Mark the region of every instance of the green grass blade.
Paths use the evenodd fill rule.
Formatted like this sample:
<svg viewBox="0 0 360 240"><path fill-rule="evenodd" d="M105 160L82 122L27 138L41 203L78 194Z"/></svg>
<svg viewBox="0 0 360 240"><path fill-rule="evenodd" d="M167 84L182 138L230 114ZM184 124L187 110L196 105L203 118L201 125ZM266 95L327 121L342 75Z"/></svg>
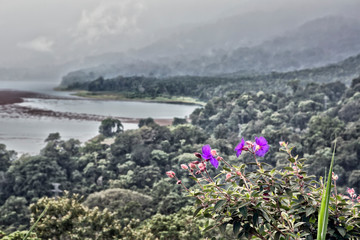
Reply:
<svg viewBox="0 0 360 240"><path fill-rule="evenodd" d="M331 189L331 185L333 168L335 156L336 142L337 141L335 141L333 153L331 163L327 180L326 189L323 193L320 211L319 210L318 223L317 240L325 240L326 238L329 210L329 204ZM325 189L325 180L324 182L324 191Z"/></svg>
<svg viewBox="0 0 360 240"><path fill-rule="evenodd" d="M47 211L49 206L48 204L38 218L36 222L32 225L30 229L27 233L23 239L24 240L26 240L29 236L33 230L37 225L39 221L44 215Z"/></svg>

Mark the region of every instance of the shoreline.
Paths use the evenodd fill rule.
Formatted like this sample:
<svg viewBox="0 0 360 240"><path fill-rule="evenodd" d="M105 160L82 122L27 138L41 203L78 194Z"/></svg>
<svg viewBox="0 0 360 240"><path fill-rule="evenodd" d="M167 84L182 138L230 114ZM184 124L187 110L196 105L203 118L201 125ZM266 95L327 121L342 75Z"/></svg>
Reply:
<svg viewBox="0 0 360 240"><path fill-rule="evenodd" d="M182 100L178 97L175 97L175 100L170 100L172 99L159 97L153 99L147 98L129 98L123 95L115 93L109 92L104 92L98 93L100 92L78 91L69 91L67 92L72 92L72 96L80 97L84 99L94 100L111 101L124 101L143 102L160 103L171 104L192 105L199 106L203 107L206 103L204 102L198 101L193 98L189 97L180 97L183 98L188 100ZM56 90L59 91L63 91L61 90Z"/></svg>
<svg viewBox="0 0 360 240"><path fill-rule="evenodd" d="M20 106L15 104L24 102L24 98L56 99L73 99L71 98L65 98L36 93L27 91L9 90L0 90L0 108L2 113L5 113L5 115L0 115L0 118L9 117L7 118L34 117L47 117L51 118L75 120L92 121L101 121L109 117L101 115L67 112L60 112L49 110L40 109ZM124 123L138 123L142 118L116 117L111 118L117 119ZM153 119L156 123L162 126L167 126L172 124L173 119Z"/></svg>

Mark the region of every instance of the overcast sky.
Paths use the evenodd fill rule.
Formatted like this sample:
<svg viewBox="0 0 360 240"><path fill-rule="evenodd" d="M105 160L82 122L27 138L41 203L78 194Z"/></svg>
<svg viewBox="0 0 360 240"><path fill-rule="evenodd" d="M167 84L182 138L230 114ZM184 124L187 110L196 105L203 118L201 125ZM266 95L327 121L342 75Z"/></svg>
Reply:
<svg viewBox="0 0 360 240"><path fill-rule="evenodd" d="M123 51L130 48L139 48L169 33L176 31L177 27L187 27L212 21L229 16L256 11L274 11L278 9L292 11L296 10L299 16L334 13L338 12L356 16L359 12L360 0L230 0L0 0L0 67L26 66L31 64L60 63L90 55L116 51Z"/></svg>

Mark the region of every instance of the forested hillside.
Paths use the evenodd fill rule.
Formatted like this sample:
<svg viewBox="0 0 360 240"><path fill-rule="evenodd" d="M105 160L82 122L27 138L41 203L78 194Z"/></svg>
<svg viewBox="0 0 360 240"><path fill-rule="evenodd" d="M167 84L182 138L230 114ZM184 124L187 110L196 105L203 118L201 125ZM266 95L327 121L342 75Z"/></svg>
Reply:
<svg viewBox="0 0 360 240"><path fill-rule="evenodd" d="M257 13L244 16L234 16L209 25L200 26L196 28L169 36L140 49L125 53L110 53L92 57L88 68L80 68L65 75L63 79L71 79L75 77L90 76L109 78L120 75L127 77L137 75L148 77L165 77L193 75L198 76L214 76L239 72L244 75L255 74L268 74L274 71L281 72L293 71L323 66L341 61L360 52L360 45L358 40L360 36L359 20L340 16L329 15L309 20L298 26L280 30L272 27L287 24L286 16L276 16L272 13ZM270 24L277 21L282 24Z"/></svg>
<svg viewBox="0 0 360 240"><path fill-rule="evenodd" d="M140 122L139 129L123 131L119 128L113 144L109 145L103 142L103 134L82 146L78 140L73 139L66 141L62 140L58 134L50 134L46 140L47 146L36 156L24 155L17 159L12 151L1 145L0 152L0 213L0 228L7 233L28 228L30 223L30 211L35 217L49 201L52 207L47 214L44 222L35 231L40 238L58 238L67 234L92 238L101 231L103 238L142 239L145 235L152 239L156 237L168 239L201 239L199 227L205 224L205 220L194 220L189 214L192 210L184 207L192 204L191 200L185 197L178 185L173 185L164 173L172 168L185 185L190 188L194 182L185 177L188 173L180 169L180 164L186 164L197 159L193 152L200 152L203 144L209 144L223 157L234 163L238 162L233 148L242 137L250 139L256 136L264 136L269 142L270 150L263 161L277 167L284 166L285 155L278 151L278 141L286 141L295 147L294 151L300 156L308 159L308 171L322 177L331 157L331 143L336 139L338 144L334 172L339 175L338 192L345 192L345 187L351 187L360 192L360 78L355 78L349 87L340 82L299 84L294 81L286 87L288 91L257 91L238 82L232 86L238 86L222 95L215 93L219 87L215 87L202 79L201 91L195 90L191 86L184 90L180 87L170 91L197 95L202 91L206 91L206 98L210 99L205 106L194 111L191 116L191 123L177 124L183 122L177 119L171 127L158 126L151 118ZM60 189L70 192L57 200L46 198L54 195L52 183L60 183ZM125 81L107 80L111 83L121 83L134 91L140 87L132 84L139 78L132 78L128 87ZM72 197L72 193L80 194L82 198L78 196ZM50 232L43 229L59 229ZM109 122L103 122L101 129ZM103 80L98 80L88 85L94 84ZM109 86L100 84L96 87ZM142 87L146 89L144 80Z"/></svg>
<svg viewBox="0 0 360 240"><path fill-rule="evenodd" d="M84 90L88 91L92 94L100 94L108 92L114 92L123 94L126 98L165 97L170 98L173 96L188 96L198 98L201 100L208 100L215 96L224 96L229 91L236 89L242 93L250 91L260 91L270 92L281 91L290 93L292 88L299 86L304 86L309 82L326 83L334 81L340 81L349 86L352 79L360 75L360 54L335 64L328 65L323 67L282 73L280 72L275 72L265 75L252 75L244 76L240 73L215 77L183 76L164 78L146 77L140 76L126 77L120 76L113 78L106 79L102 77L95 79L95 75L88 75L74 76L71 78L65 78L60 85L60 88L68 90Z"/></svg>

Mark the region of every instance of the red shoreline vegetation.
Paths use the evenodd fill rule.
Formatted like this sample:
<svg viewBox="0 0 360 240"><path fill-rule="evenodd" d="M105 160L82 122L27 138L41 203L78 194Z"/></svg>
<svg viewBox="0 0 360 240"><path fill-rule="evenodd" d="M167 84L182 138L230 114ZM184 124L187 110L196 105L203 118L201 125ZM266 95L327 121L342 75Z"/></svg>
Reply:
<svg viewBox="0 0 360 240"><path fill-rule="evenodd" d="M49 98L51 97L42 94L31 92L24 91L8 90L0 90L0 105L5 105L9 104L20 103L24 101L23 98Z"/></svg>
<svg viewBox="0 0 360 240"><path fill-rule="evenodd" d="M109 117L105 116L93 114L89 114L66 112L59 112L48 110L33 108L14 105L12 104L24 102L23 98L34 98L53 99L57 99L57 97L54 97L37 93L24 91L0 90L0 106L1 112L6 113L7 117L11 117L16 118L33 116L38 117L53 117L59 119L79 120L92 121L101 121ZM124 123L138 123L141 118L113 117L111 118L117 119ZM163 126L172 124L172 119L153 119L156 123Z"/></svg>

